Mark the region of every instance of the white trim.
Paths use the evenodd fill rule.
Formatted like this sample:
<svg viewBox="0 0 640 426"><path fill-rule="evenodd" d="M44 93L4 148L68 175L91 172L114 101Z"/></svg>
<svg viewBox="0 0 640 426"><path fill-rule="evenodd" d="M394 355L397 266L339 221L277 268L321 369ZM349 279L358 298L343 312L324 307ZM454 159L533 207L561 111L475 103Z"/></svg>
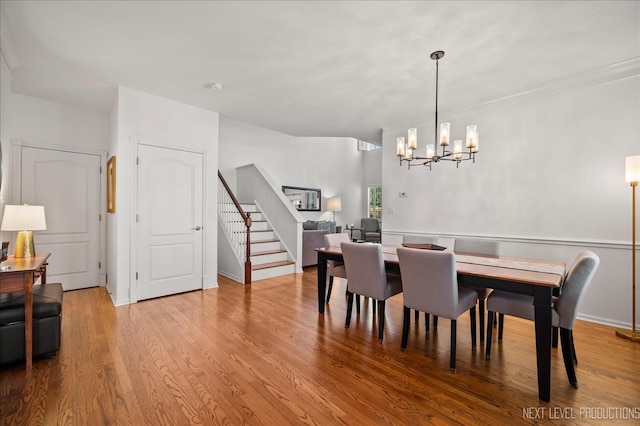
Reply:
<svg viewBox="0 0 640 426"><path fill-rule="evenodd" d="M587 322L599 324L612 327L631 330L631 322L625 323L604 318L590 315L578 314L577 319Z"/></svg>
<svg viewBox="0 0 640 426"><path fill-rule="evenodd" d="M106 157L107 153L107 150L89 149L80 147L60 145L37 142L31 141L15 138L11 139L12 145L16 146L25 147L29 147L52 150L62 151L67 152L102 156Z"/></svg>
<svg viewBox="0 0 640 426"><path fill-rule="evenodd" d="M573 246L599 248L631 250L631 243L627 243L611 240L607 241L603 240L581 240L553 238L543 238L520 236L509 237L505 236L489 235L467 235L439 233L429 233L408 231L383 229L382 236L400 235L401 236L406 234L415 235L443 237L456 238L466 238L489 239L502 242L532 244Z"/></svg>

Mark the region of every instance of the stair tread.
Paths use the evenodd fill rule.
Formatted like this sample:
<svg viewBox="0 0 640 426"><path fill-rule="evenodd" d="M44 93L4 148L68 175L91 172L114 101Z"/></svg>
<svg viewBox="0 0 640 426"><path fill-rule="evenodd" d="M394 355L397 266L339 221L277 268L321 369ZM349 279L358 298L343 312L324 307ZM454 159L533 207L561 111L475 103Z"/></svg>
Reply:
<svg viewBox="0 0 640 426"><path fill-rule="evenodd" d="M280 261L267 263L256 265L252 265L252 270L258 270L277 267L281 266L285 266L294 264L295 262L287 260L283 260L285 261Z"/></svg>
<svg viewBox="0 0 640 426"><path fill-rule="evenodd" d="M251 256L259 256L273 254L286 253L286 250L282 249L275 249L277 250L273 250L255 251L251 253Z"/></svg>
<svg viewBox="0 0 640 426"><path fill-rule="evenodd" d="M252 245L255 244L269 243L280 242L280 240L276 239L270 239L268 240L260 240L256 241L252 240L251 243ZM242 242L241 241L240 245L244 245L246 243Z"/></svg>

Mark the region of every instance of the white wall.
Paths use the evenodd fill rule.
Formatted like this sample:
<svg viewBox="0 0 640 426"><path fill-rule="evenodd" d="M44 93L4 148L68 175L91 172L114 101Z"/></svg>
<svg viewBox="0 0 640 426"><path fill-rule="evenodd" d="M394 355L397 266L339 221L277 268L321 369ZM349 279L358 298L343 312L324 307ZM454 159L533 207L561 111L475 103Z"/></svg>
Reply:
<svg viewBox="0 0 640 426"><path fill-rule="evenodd" d="M218 113L209 111L123 87L119 87L116 108L111 122L117 129L116 147L112 152L117 152L117 183L115 216L108 220L117 222L117 233L115 237L117 269L113 286L116 290L112 296L116 305L124 304L137 299L137 290L135 284L135 267L131 263L133 226L135 211L135 190L134 186L135 160L137 144L142 143L170 147L180 147L204 152L205 167L204 238L204 288L217 287L217 176L218 154Z"/></svg>
<svg viewBox="0 0 640 426"><path fill-rule="evenodd" d="M296 137L240 122L220 116L220 135L219 168L232 189L236 187L235 168L251 163L256 163L263 167L276 184L281 185L320 188L322 192L322 212L300 212L305 219L316 220L332 220L333 213L326 211L327 198L337 196L342 198L342 212L336 212L336 220L339 226L348 223L358 223L363 214L362 207L363 190L362 185L363 164L362 153L357 150L357 141L352 138L330 138Z"/></svg>
<svg viewBox="0 0 640 426"><path fill-rule="evenodd" d="M433 170L400 168L395 152L395 137L407 134L397 129L384 130L383 191L384 196L383 237L385 241L396 240L401 233L419 233L455 236L480 236L502 240L503 254L564 260L570 262L579 250L591 249L600 255L602 262L580 310L581 316L599 322L630 327L631 319L630 186L624 182L624 157L640 153L640 81L635 63L635 75L620 79L615 75L600 75L590 80L582 76L583 84L576 86L574 78L527 95L488 104L452 115L439 111L442 122L451 119L453 138L463 138L466 124L477 124L480 137L480 150L476 164L464 163L457 170L454 163L445 162L434 165ZM420 147L432 142L433 122L418 129ZM400 190L409 193L407 198L398 197Z"/></svg>
<svg viewBox="0 0 640 426"><path fill-rule="evenodd" d="M10 71L2 59L1 70L0 136L2 143L2 188L0 192L0 209L6 204L19 202L19 195L14 187L18 183L14 177L15 173L13 161L14 154L18 148L16 144L25 143L46 147L56 147L102 155L107 150L109 130L108 114L102 111L65 104L13 93L11 91L11 80ZM104 241L100 247L101 261L104 265ZM9 239L9 233L4 233L3 239Z"/></svg>

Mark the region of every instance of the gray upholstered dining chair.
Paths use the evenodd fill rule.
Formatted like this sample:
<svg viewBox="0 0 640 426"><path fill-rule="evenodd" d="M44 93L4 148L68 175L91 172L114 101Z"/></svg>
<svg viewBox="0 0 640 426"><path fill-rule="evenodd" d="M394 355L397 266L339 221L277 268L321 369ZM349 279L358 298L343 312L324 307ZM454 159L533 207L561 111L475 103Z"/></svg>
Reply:
<svg viewBox="0 0 640 426"><path fill-rule="evenodd" d="M459 254L480 255L495 257L499 257L500 242L488 240L476 239L456 238L454 245L454 252ZM478 294L478 310L480 333L480 343L483 344L485 340L484 326L485 322L485 301L492 290L488 288L476 289L475 290Z"/></svg>
<svg viewBox="0 0 640 426"><path fill-rule="evenodd" d="M328 288L326 298L326 302L329 302L332 290L334 277L347 279L346 270L342 261L328 260L327 276L329 281L328 284ZM349 236L345 233L329 233L324 235L324 243L325 247L340 247L341 242L349 242L350 240Z"/></svg>
<svg viewBox="0 0 640 426"><path fill-rule="evenodd" d="M377 244L342 242L341 247L347 275L348 302L345 328L349 328L352 311L354 294L370 297L376 301L378 306L378 340L382 342L384 333L385 311L385 300L403 291L400 275L386 272L381 245Z"/></svg>
<svg viewBox="0 0 640 426"><path fill-rule="evenodd" d="M569 381L572 386L578 387L574 364L578 360L575 356L575 347L573 341L573 328L577 315L579 305L599 265L599 257L591 251L586 250L578 254L566 276L558 297L553 297L552 326L560 328L560 339L565 367ZM487 299L487 308L489 312L489 325L493 319L495 312L518 317L534 321L535 315L535 309L533 305L533 296L519 294L500 291L493 291ZM486 358L490 358L491 352L492 327L487 326Z"/></svg>
<svg viewBox="0 0 640 426"><path fill-rule="evenodd" d="M427 236L421 235L416 235L405 234L403 237L402 244L437 244L438 240L438 237ZM430 315L427 311L423 314L425 315L426 330L429 331L430 323ZM415 323L419 322L419 312L417 309L415 312ZM437 317L434 317L434 328L437 327Z"/></svg>
<svg viewBox="0 0 640 426"><path fill-rule="evenodd" d="M362 218L361 220L362 236L364 241L369 242L380 242L381 238L380 225L378 219L374 218Z"/></svg>
<svg viewBox="0 0 640 426"><path fill-rule="evenodd" d="M477 297L477 293L470 289L458 286L455 258L455 253L399 247L397 251L402 279L404 307L403 328L401 350L405 352L407 345L411 309L431 313L451 320L450 365L450 371L455 372L456 364L456 350L457 320L464 312L469 311L470 315L472 347L476 346L476 332L475 309Z"/></svg>

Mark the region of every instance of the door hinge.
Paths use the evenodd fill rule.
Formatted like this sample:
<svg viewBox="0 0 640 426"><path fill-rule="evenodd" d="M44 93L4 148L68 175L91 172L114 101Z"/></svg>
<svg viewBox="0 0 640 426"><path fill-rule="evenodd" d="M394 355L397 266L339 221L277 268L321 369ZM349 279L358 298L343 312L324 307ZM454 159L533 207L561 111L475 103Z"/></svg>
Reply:
<svg viewBox="0 0 640 426"><path fill-rule="evenodd" d="M100 213L99 215L99 221L103 220L102 219L102 217Z"/></svg>
<svg viewBox="0 0 640 426"><path fill-rule="evenodd" d="M139 222L139 216L140 215L136 214L136 223Z"/></svg>
<svg viewBox="0 0 640 426"><path fill-rule="evenodd" d="M101 262L99 262L98 268L101 269Z"/></svg>
<svg viewBox="0 0 640 426"><path fill-rule="evenodd" d="M139 165L140 163L140 158L138 157L136 157L136 165Z"/></svg>
<svg viewBox="0 0 640 426"><path fill-rule="evenodd" d="M136 278L134 279L138 280L138 272L136 272Z"/></svg>
<svg viewBox="0 0 640 426"><path fill-rule="evenodd" d="M102 166L100 166L99 169L99 173L102 174Z"/></svg>

